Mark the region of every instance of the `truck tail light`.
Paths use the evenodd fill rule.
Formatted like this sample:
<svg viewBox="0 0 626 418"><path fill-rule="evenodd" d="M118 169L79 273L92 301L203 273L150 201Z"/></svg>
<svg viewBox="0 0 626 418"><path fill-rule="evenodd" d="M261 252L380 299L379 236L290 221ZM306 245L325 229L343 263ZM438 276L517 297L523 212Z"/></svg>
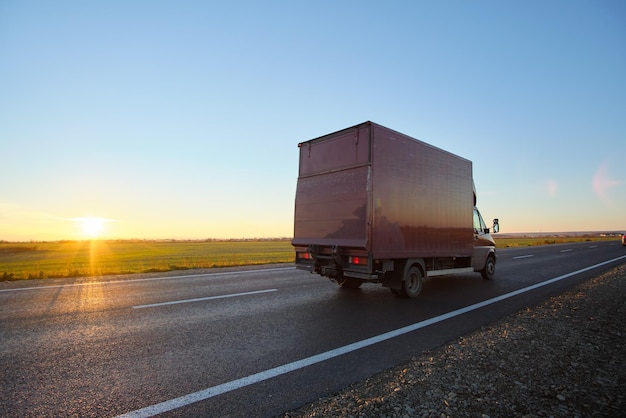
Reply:
<svg viewBox="0 0 626 418"><path fill-rule="evenodd" d="M368 263L368 259L367 257L357 256L351 256L348 258L348 262L351 264L362 265L367 265Z"/></svg>
<svg viewBox="0 0 626 418"><path fill-rule="evenodd" d="M297 259L306 260L312 260L312 257L310 253L306 252L298 252L296 253L296 257Z"/></svg>

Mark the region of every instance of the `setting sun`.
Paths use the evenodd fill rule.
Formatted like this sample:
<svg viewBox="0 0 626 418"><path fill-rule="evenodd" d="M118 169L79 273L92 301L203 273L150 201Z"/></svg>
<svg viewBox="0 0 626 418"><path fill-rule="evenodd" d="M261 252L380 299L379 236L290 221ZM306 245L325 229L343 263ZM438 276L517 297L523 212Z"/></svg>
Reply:
<svg viewBox="0 0 626 418"><path fill-rule="evenodd" d="M102 218L96 217L84 217L82 218L76 218L75 220L80 227L83 235L92 238L98 238L102 234L106 220Z"/></svg>

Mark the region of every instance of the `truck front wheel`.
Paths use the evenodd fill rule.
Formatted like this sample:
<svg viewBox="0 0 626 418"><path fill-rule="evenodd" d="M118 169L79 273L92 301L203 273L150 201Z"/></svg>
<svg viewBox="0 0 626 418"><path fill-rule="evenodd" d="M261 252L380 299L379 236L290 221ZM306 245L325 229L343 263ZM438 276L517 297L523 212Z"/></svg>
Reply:
<svg viewBox="0 0 626 418"><path fill-rule="evenodd" d="M494 257L491 255L489 256L488 256L486 261L485 266L480 272L484 280L490 280L494 278L495 272L495 266L496 262Z"/></svg>
<svg viewBox="0 0 626 418"><path fill-rule="evenodd" d="M393 293L398 296L408 298L413 298L419 295L422 287L423 281L423 275L421 270L418 266L414 265L409 268L409 269L402 283L402 288Z"/></svg>

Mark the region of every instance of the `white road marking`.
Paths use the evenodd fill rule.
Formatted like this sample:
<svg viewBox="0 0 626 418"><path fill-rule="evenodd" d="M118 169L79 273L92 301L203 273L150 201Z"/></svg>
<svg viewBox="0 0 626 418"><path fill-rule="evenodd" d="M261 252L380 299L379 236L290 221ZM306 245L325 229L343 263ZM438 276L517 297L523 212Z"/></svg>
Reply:
<svg viewBox="0 0 626 418"><path fill-rule="evenodd" d="M0 292L24 291L33 290L77 287L78 286L84 286L116 284L130 284L147 281L154 281L178 279L204 277L219 276L243 274L251 273L268 272L288 270L295 270L295 267L281 267L279 268L260 269L250 270L244 270L225 272L204 273L200 274L157 277L139 278L132 278L124 280L120 280L97 282L78 283L59 285L38 286L9 289L0 289Z"/></svg>
<svg viewBox="0 0 626 418"><path fill-rule="evenodd" d="M559 251L562 253L569 252L573 251L573 249L566 249Z"/></svg>
<svg viewBox="0 0 626 418"><path fill-rule="evenodd" d="M189 299L157 303L152 304L140 305L132 306L133 309L141 309L146 308L163 306L193 302L210 300L227 298L258 294L264 293L273 292L277 291L279 289L268 289L266 290L254 291L223 295L207 297Z"/></svg>
<svg viewBox="0 0 626 418"><path fill-rule="evenodd" d="M524 255L522 256L518 256L512 258L514 259L521 259L525 258L534 257L534 255Z"/></svg>
<svg viewBox="0 0 626 418"><path fill-rule="evenodd" d="M267 370L176 398L123 414L116 418L131 418L150 417L170 411L266 380L315 364L379 343L420 329L481 308L576 275L614 262L622 259L626 259L626 255L600 263L521 289L438 316L401 328L344 346Z"/></svg>
<svg viewBox="0 0 626 418"><path fill-rule="evenodd" d="M587 247L591 249L592 248L598 248L598 245L594 245Z"/></svg>

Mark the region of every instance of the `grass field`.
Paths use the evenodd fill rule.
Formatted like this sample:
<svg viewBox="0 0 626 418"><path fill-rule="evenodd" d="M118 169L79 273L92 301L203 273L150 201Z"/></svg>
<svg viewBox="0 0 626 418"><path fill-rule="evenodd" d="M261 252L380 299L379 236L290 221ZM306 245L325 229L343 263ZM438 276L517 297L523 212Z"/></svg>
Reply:
<svg viewBox="0 0 626 418"><path fill-rule="evenodd" d="M76 277L155 272L192 269L280 263L289 263L294 261L294 252L289 240L245 241L141 241L96 241L87 241L16 243L0 242L0 280L15 280L41 278ZM495 236L498 248L540 245L573 242L605 240L615 240L615 237L507 237L499 238Z"/></svg>
<svg viewBox="0 0 626 418"><path fill-rule="evenodd" d="M126 241L95 241L46 242L28 243L0 243L0 280L13 280L39 278L97 276L115 274L156 272L191 269L294 262L293 248L288 240L254 241L232 241L193 242Z"/></svg>
<svg viewBox="0 0 626 418"><path fill-rule="evenodd" d="M543 237L539 236L533 237L499 237L495 236L497 247L501 248L519 247L556 244L580 242L589 242L613 240L617 240L620 238L613 236L573 236L553 237L555 236Z"/></svg>

